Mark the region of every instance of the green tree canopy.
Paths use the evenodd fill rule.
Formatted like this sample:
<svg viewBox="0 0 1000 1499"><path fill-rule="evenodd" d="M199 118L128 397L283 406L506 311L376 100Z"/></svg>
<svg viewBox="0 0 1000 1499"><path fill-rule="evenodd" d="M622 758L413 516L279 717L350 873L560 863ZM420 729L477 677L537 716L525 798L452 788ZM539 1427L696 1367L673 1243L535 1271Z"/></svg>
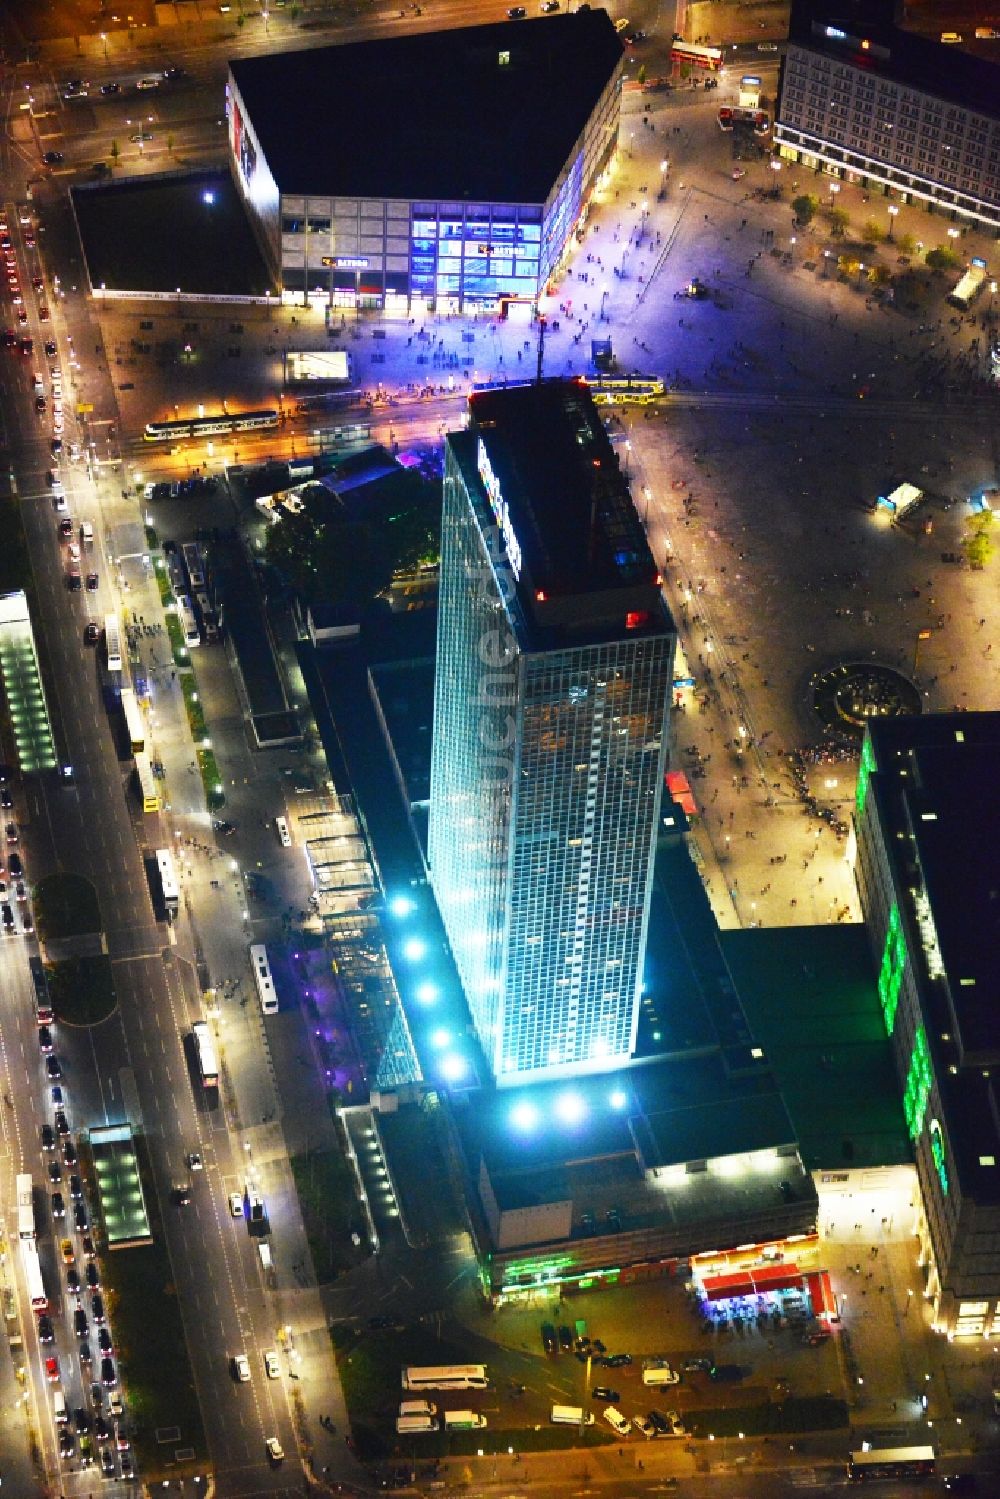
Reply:
<svg viewBox="0 0 1000 1499"><path fill-rule="evenodd" d="M865 222L862 228L862 236L863 242L869 245L874 245L880 243L884 237L884 230L876 218L870 217Z"/></svg>
<svg viewBox="0 0 1000 1499"><path fill-rule="evenodd" d="M993 557L994 545L991 533L994 521L993 512L987 508L969 518L967 533L963 536L961 545L967 561L974 570L982 570Z"/></svg>
<svg viewBox="0 0 1000 1499"><path fill-rule="evenodd" d="M802 225L809 224L817 212L820 203L816 196L809 194L802 194L791 200L791 206L798 223Z"/></svg>
<svg viewBox="0 0 1000 1499"><path fill-rule="evenodd" d="M958 268L962 262L954 250L947 246L938 246L927 252L925 259L928 266L933 270L949 270Z"/></svg>
<svg viewBox="0 0 1000 1499"><path fill-rule="evenodd" d="M363 488L364 498L355 499L349 511L338 497L319 484L310 485L302 492L300 509L284 512L267 536L266 557L305 604L337 604L359 610L388 588L394 572L436 560L440 517L439 491L414 471L402 471Z"/></svg>
<svg viewBox="0 0 1000 1499"><path fill-rule="evenodd" d="M831 234L835 237L844 237L849 226L849 215L846 210L835 205L829 212L829 218Z"/></svg>

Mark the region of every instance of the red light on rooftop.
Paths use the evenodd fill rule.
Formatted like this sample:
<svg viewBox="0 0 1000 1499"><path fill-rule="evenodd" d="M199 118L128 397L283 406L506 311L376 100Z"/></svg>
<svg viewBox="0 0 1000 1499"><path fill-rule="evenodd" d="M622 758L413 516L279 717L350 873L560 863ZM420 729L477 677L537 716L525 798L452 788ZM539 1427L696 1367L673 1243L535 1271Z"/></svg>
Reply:
<svg viewBox="0 0 1000 1499"><path fill-rule="evenodd" d="M662 586L663 580L662 574L657 571L655 579L657 586Z"/></svg>
<svg viewBox="0 0 1000 1499"><path fill-rule="evenodd" d="M866 51L870 49L870 41L864 38L861 42L861 49Z"/></svg>
<svg viewBox="0 0 1000 1499"><path fill-rule="evenodd" d="M538 589L535 596L537 602L546 602L546 594L544 590Z"/></svg>
<svg viewBox="0 0 1000 1499"><path fill-rule="evenodd" d="M626 613L626 630L634 630L640 628L648 622L650 617L648 611L635 611Z"/></svg>

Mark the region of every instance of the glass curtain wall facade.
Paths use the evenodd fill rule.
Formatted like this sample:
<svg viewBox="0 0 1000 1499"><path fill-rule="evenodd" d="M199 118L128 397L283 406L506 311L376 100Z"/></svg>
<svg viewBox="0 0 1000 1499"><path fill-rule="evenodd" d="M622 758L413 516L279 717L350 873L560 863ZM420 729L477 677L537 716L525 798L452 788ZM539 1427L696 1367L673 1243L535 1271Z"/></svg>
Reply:
<svg viewBox="0 0 1000 1499"><path fill-rule="evenodd" d="M627 1059L635 1046L652 869L665 762L674 637L672 633L550 650L529 650L516 594L473 462L464 466L451 438L446 453L429 837L432 882L480 1041L498 1083L608 1069Z"/></svg>

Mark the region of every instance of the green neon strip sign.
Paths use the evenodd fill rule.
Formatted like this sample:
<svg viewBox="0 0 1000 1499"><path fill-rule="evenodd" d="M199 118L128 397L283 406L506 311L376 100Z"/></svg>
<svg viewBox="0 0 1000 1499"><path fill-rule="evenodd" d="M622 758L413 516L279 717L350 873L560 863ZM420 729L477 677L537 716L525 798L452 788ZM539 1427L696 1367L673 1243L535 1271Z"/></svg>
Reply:
<svg viewBox="0 0 1000 1499"><path fill-rule="evenodd" d="M867 796L870 775L876 768L874 753L871 744L870 737L866 734L863 742L856 789L856 808L859 814L863 813Z"/></svg>
<svg viewBox="0 0 1000 1499"><path fill-rule="evenodd" d="M946 1161L946 1154L943 1130L939 1121L935 1118L930 1121L929 1128L929 1140L932 1156L943 1194L947 1195L949 1191L949 1180Z"/></svg>
<svg viewBox="0 0 1000 1499"><path fill-rule="evenodd" d="M906 948L898 906L894 901L890 911L877 987L887 1033L890 1037L893 1032L900 992L906 964Z"/></svg>
<svg viewBox="0 0 1000 1499"><path fill-rule="evenodd" d="M904 1112L911 1141L916 1141L922 1128L931 1089L933 1078L930 1055L925 1030L921 1025L916 1032L904 1093Z"/></svg>

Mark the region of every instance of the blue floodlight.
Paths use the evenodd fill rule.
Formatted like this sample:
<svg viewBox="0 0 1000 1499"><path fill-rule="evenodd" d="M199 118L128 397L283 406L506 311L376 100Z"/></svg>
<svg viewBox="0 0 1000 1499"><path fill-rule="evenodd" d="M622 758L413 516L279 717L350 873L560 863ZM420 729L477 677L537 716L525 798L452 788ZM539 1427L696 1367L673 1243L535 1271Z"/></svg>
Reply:
<svg viewBox="0 0 1000 1499"><path fill-rule="evenodd" d="M416 998L421 1004L428 1005L435 1003L439 996L439 991L437 985L430 981L424 981L417 987L415 992Z"/></svg>
<svg viewBox="0 0 1000 1499"><path fill-rule="evenodd" d="M412 962L419 962L424 956L426 952L426 945L424 941L417 937L411 937L405 943L403 949L404 954L407 959Z"/></svg>
<svg viewBox="0 0 1000 1499"><path fill-rule="evenodd" d="M391 899L389 905L389 909L394 916L401 918L408 916L415 910L415 904L411 898L403 894L398 894Z"/></svg>
<svg viewBox="0 0 1000 1499"><path fill-rule="evenodd" d="M464 1059L458 1055L453 1053L444 1058L441 1069L446 1080L450 1082L456 1082L462 1079L467 1071L467 1065Z"/></svg>
<svg viewBox="0 0 1000 1499"><path fill-rule="evenodd" d="M627 1104L627 1096L624 1091L617 1089L611 1093L609 1100L611 1108L617 1111L624 1110Z"/></svg>
<svg viewBox="0 0 1000 1499"><path fill-rule="evenodd" d="M537 1127L539 1120L539 1111L536 1105L527 1100L523 1100L513 1106L510 1115L510 1121L513 1127L520 1131L527 1132L533 1131Z"/></svg>
<svg viewBox="0 0 1000 1499"><path fill-rule="evenodd" d="M581 1095L575 1092L565 1092L559 1096L555 1104L555 1111L558 1118L567 1125L573 1125L579 1123L584 1117L586 1113L586 1105Z"/></svg>
<svg viewBox="0 0 1000 1499"><path fill-rule="evenodd" d="M215 193L209 189L205 189L202 194L202 201L207 205L212 205L215 201Z"/></svg>
<svg viewBox="0 0 1000 1499"><path fill-rule="evenodd" d="M450 1044L451 1040L450 1032L442 1028L434 1031L430 1037L431 1043L436 1049L442 1050Z"/></svg>

